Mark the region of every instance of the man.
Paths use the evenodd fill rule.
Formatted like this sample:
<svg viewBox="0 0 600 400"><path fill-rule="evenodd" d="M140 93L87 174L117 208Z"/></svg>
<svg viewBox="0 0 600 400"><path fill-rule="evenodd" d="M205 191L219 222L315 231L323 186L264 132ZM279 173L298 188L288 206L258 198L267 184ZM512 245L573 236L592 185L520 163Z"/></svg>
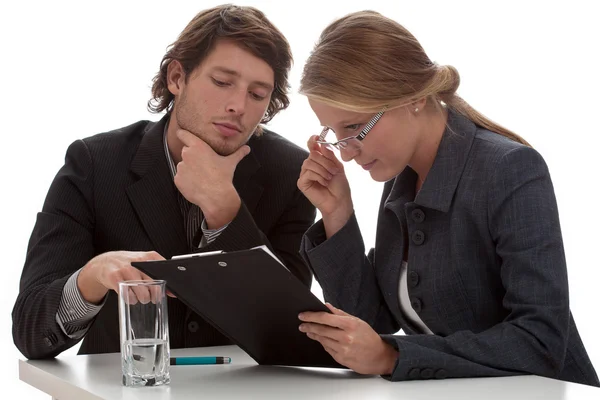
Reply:
<svg viewBox="0 0 600 400"><path fill-rule="evenodd" d="M154 83L149 108L155 112L168 111L160 122L140 121L129 126L74 142L67 151L65 164L54 179L32 234L21 280L20 292L13 310L13 337L18 348L28 358L54 357L85 337L79 353L119 352L117 290L119 280L150 279L130 264L134 261L157 260L191 252L219 250L231 251L266 244L279 256L292 273L309 286L313 277L297 253L302 235L314 221L315 209L295 187L306 152L279 136L259 127L288 106L288 75L292 60L289 44L283 36L260 11L250 7L221 6L200 13L191 21L164 57ZM171 348L230 344L228 340L177 299L168 298Z"/></svg>

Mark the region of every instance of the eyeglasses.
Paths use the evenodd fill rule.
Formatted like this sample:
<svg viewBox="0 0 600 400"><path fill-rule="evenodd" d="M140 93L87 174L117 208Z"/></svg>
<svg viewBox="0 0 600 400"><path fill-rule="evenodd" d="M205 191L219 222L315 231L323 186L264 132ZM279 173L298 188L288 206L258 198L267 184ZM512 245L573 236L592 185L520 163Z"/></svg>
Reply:
<svg viewBox="0 0 600 400"><path fill-rule="evenodd" d="M386 110L384 109L376 114L365 126L358 135L345 138L340 140L336 142L328 142L324 140L330 128L325 126L316 142L327 146L331 146L339 150L357 150L362 148L362 141L375 125L379 120Z"/></svg>

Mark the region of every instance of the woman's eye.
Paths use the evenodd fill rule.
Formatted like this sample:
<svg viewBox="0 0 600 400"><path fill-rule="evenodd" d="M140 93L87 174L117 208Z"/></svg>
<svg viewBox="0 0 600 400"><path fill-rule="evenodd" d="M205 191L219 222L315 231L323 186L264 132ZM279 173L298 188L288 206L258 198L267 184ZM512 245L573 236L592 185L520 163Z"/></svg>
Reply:
<svg viewBox="0 0 600 400"><path fill-rule="evenodd" d="M362 125L360 124L353 124L345 126L345 129L350 131L354 131L358 129Z"/></svg>

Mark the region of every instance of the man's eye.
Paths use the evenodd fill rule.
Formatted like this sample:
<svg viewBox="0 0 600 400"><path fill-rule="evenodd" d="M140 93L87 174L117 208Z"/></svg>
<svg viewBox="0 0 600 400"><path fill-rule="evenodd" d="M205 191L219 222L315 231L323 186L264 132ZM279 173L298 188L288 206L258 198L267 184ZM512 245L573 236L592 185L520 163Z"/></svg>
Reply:
<svg viewBox="0 0 600 400"><path fill-rule="evenodd" d="M229 86L229 83L217 80L218 79L212 78L211 78L214 84L221 87Z"/></svg>
<svg viewBox="0 0 600 400"><path fill-rule="evenodd" d="M263 96L262 96L254 92L250 92L251 95L254 100L261 101L265 99L267 97Z"/></svg>
<svg viewBox="0 0 600 400"><path fill-rule="evenodd" d="M346 130L353 131L357 130L362 125L360 124L352 124L344 127Z"/></svg>

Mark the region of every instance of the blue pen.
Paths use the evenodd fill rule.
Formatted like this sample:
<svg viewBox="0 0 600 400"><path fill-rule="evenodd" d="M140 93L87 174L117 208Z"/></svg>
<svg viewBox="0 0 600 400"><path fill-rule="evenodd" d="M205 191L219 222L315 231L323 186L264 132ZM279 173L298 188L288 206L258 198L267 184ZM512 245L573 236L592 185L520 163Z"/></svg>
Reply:
<svg viewBox="0 0 600 400"><path fill-rule="evenodd" d="M219 364L227 364L231 363L231 357L224 357L218 356L216 357L170 357L170 365L196 365Z"/></svg>

